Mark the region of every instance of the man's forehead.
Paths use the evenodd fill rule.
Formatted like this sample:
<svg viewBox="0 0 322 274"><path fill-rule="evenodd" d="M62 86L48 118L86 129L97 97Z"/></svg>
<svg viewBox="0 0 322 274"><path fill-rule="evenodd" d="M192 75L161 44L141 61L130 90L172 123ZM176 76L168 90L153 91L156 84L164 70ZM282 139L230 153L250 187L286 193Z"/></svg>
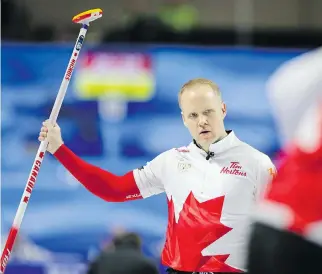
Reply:
<svg viewBox="0 0 322 274"><path fill-rule="evenodd" d="M203 104L193 103L185 103L181 105L182 112L187 113L193 113L191 112L201 113L210 110L214 110L214 112L217 108L217 104L213 103L215 102L210 102L208 101Z"/></svg>
<svg viewBox="0 0 322 274"><path fill-rule="evenodd" d="M211 86L202 84L198 84L190 87L185 88L182 92L179 97L179 105L182 110L186 113L191 112L202 112L208 109L215 109L220 107L221 103L221 97L217 93Z"/></svg>
<svg viewBox="0 0 322 274"><path fill-rule="evenodd" d="M197 100L202 102L203 101L208 101L210 100L214 102L219 100L220 98L217 93L208 86L202 85L204 86L200 86L200 88L189 88L185 90L184 91L181 95L181 101L185 101L189 103L189 101L193 101L195 102Z"/></svg>
<svg viewBox="0 0 322 274"><path fill-rule="evenodd" d="M209 108L213 107L218 104L219 101L220 103L220 97L217 96L214 91L210 90L209 92L199 92L186 90L182 95L181 98L181 105L187 106L188 107Z"/></svg>

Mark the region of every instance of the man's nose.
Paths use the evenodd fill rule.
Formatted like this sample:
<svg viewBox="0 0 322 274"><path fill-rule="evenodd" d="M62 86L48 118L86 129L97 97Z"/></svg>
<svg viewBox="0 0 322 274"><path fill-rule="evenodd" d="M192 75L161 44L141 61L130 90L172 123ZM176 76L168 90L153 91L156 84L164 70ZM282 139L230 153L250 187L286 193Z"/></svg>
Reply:
<svg viewBox="0 0 322 274"><path fill-rule="evenodd" d="M208 124L207 117L206 117L202 115L199 117L199 125L202 126L203 126Z"/></svg>

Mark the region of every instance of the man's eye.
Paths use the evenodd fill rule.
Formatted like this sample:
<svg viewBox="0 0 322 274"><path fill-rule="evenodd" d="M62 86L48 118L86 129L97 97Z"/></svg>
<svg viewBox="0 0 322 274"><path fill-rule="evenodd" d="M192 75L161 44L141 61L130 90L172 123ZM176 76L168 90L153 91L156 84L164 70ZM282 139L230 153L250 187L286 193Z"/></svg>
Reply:
<svg viewBox="0 0 322 274"><path fill-rule="evenodd" d="M197 116L197 114L195 113L193 113L189 115L189 117L194 118L198 117Z"/></svg>

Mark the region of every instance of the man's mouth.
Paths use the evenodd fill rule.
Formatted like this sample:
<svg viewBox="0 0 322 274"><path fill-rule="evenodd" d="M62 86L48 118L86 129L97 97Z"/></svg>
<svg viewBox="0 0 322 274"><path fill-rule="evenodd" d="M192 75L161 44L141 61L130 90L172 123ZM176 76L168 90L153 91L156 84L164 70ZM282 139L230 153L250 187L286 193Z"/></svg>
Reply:
<svg viewBox="0 0 322 274"><path fill-rule="evenodd" d="M211 131L205 130L204 130L199 133L201 134L206 134L210 132Z"/></svg>

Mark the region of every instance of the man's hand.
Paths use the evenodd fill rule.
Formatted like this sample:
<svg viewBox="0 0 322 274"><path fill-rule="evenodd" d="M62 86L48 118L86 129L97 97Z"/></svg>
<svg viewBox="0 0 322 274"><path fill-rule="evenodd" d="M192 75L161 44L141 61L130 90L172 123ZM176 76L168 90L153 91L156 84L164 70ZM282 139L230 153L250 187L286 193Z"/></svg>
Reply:
<svg viewBox="0 0 322 274"><path fill-rule="evenodd" d="M44 121L44 122L39 134L38 140L41 141L47 140L48 142L47 151L48 151L52 154L54 154L63 143L62 137L61 136L61 132L60 128L57 123L53 126L50 124L48 120Z"/></svg>

